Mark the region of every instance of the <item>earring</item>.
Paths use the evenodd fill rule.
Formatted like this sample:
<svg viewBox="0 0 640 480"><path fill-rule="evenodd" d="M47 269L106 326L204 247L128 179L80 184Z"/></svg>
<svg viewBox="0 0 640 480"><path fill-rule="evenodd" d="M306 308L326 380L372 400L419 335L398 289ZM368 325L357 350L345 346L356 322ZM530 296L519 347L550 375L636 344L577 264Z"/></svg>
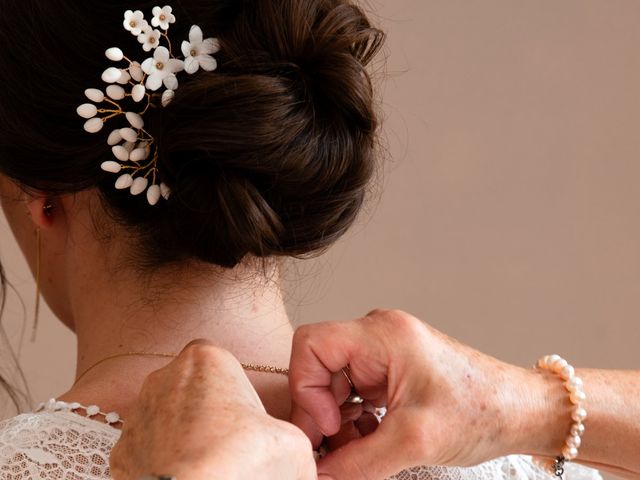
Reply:
<svg viewBox="0 0 640 480"><path fill-rule="evenodd" d="M53 214L53 204L49 203L46 203L43 207L43 212L46 217L51 217Z"/></svg>
<svg viewBox="0 0 640 480"><path fill-rule="evenodd" d="M32 343L36 341L36 337L39 320L40 300L40 292L41 248L41 232L40 228L37 228L36 233L36 242L37 246L36 261L36 291L35 298L34 319L31 340Z"/></svg>

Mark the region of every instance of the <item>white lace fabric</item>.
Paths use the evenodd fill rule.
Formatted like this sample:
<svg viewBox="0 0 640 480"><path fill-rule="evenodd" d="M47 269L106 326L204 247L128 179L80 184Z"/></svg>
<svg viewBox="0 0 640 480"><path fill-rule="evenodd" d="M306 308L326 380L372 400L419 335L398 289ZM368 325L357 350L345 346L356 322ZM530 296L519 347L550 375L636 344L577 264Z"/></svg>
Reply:
<svg viewBox="0 0 640 480"><path fill-rule="evenodd" d="M23 414L0 423L0 479L5 480L25 480L29 479L52 480L95 480L110 479L108 458L112 448L120 436L120 431L107 424L73 413L71 405L54 401L37 413ZM531 457L514 455L497 459L472 468L459 468L424 466L407 469L388 480L551 480L556 478L533 464ZM565 466L565 480L603 480L598 471L570 463Z"/></svg>
<svg viewBox="0 0 640 480"><path fill-rule="evenodd" d="M120 431L106 424L80 416L70 411L44 411L37 413L20 415L0 423L0 479L5 480L24 480L28 479L59 480L88 480L109 479L109 454L120 435Z"/></svg>

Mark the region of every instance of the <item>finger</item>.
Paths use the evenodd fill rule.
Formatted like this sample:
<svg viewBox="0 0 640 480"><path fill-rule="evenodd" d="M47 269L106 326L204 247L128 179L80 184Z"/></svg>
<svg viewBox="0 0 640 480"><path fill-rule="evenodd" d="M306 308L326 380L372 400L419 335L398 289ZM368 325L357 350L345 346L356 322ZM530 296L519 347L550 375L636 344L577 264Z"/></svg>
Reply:
<svg viewBox="0 0 640 480"><path fill-rule="evenodd" d="M366 436L372 434L376 431L379 426L379 422L376 416L365 411L360 417L355 420L355 425L359 432L361 436Z"/></svg>
<svg viewBox="0 0 640 480"><path fill-rule="evenodd" d="M360 438L361 436L359 431L352 420L344 423L341 427L340 431L335 435L327 439L327 445L330 451L337 450L347 444Z"/></svg>
<svg viewBox="0 0 640 480"><path fill-rule="evenodd" d="M330 389L338 405L342 405L347 399L351 393L351 385L342 371L332 374L331 379L331 384Z"/></svg>
<svg viewBox="0 0 640 480"><path fill-rule="evenodd" d="M290 417L290 421L304 432L311 442L314 450L317 450L323 441L324 437L318 426L308 413L293 403Z"/></svg>
<svg viewBox="0 0 640 480"><path fill-rule="evenodd" d="M365 478L387 478L413 465L413 458L408 458L404 450L404 442L394 432L393 428L379 429L370 435L351 441L337 450L330 453L318 462L318 474L328 475L334 479Z"/></svg>
<svg viewBox="0 0 640 480"><path fill-rule="evenodd" d="M231 352L217 347L212 343L206 340L196 340L189 343L183 350L175 362L186 367L180 376L187 379L193 390L200 392L205 398L215 394L224 398L233 398L235 402L250 406L262 412L266 411L261 400L247 376L242 366L238 360Z"/></svg>
<svg viewBox="0 0 640 480"><path fill-rule="evenodd" d="M290 365L289 382L292 398L295 402L311 416L325 435L335 434L340 429L340 414L337 403L331 389L333 374L348 365L351 357L357 352L358 346L352 339L353 326L346 322L344 323L329 323L310 325L299 328L294 335Z"/></svg>
<svg viewBox="0 0 640 480"><path fill-rule="evenodd" d="M211 346L215 345L210 341L205 339L197 339L188 343L183 349L181 353L193 346L202 345L207 345Z"/></svg>
<svg viewBox="0 0 640 480"><path fill-rule="evenodd" d="M318 480L317 467L315 459L313 455L306 455L305 457L306 459L299 472L297 480Z"/></svg>
<svg viewBox="0 0 640 480"><path fill-rule="evenodd" d="M362 416L364 412L361 404L345 404L340 407L342 420L341 421L342 425L348 422L354 422Z"/></svg>

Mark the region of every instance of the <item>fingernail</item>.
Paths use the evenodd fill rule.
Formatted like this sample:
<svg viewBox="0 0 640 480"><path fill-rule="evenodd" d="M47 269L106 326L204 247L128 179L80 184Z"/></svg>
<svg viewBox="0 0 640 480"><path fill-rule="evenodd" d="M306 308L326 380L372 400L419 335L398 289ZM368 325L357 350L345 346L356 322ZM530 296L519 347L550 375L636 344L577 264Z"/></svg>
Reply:
<svg viewBox="0 0 640 480"><path fill-rule="evenodd" d="M334 480L333 477L330 476L325 474L319 474L318 476L318 480Z"/></svg>

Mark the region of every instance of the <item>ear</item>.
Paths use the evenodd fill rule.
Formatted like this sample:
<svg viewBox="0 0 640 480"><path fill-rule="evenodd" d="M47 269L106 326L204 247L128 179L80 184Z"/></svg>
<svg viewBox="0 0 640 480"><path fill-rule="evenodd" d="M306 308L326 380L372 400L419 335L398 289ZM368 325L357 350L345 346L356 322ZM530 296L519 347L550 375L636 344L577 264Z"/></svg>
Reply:
<svg viewBox="0 0 640 480"><path fill-rule="evenodd" d="M57 214L60 210L60 204L57 198L41 195L37 195L35 196L28 196L26 203L33 223L38 228L44 230L50 229L54 225Z"/></svg>

